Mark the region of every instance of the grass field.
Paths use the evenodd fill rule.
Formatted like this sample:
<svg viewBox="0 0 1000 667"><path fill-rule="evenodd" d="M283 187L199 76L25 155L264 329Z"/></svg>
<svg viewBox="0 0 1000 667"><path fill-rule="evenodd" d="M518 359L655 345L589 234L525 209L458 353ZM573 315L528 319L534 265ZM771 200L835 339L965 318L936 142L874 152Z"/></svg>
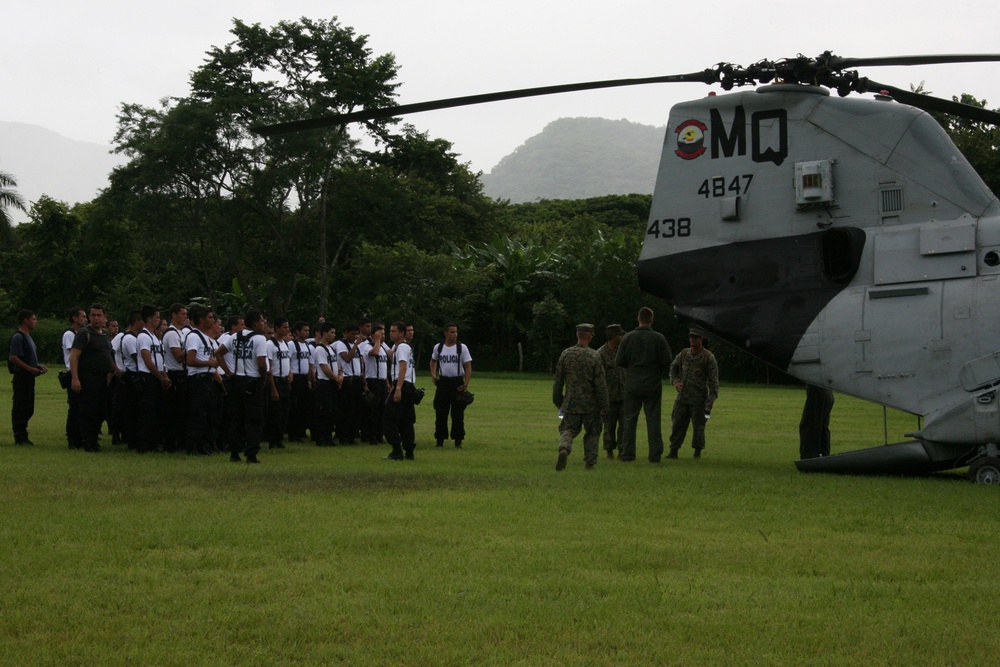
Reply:
<svg viewBox="0 0 1000 667"><path fill-rule="evenodd" d="M799 474L794 467L802 389L725 386L708 428L708 449L698 462L686 446L679 461L620 463L601 459L595 471L585 471L579 441L566 471L555 473L557 422L549 379L541 376L476 376L465 449L433 448L431 401L418 406L418 448L414 462L383 461L387 448L364 446L325 448L301 445L262 454L263 465L231 464L226 457L138 456L108 445L99 455L67 450L62 434L66 400L51 374L42 383L30 434L36 447L14 447L9 429L10 381L0 387L3 428L0 437L0 591L0 662L5 665L473 665L952 665L993 664L1000 644L993 584L1000 490L974 486L957 473L925 479L867 478ZM834 452L884 443L882 408L838 395L832 422ZM914 417L890 412L890 443L915 426ZM645 456L644 429L640 423L639 459Z"/></svg>

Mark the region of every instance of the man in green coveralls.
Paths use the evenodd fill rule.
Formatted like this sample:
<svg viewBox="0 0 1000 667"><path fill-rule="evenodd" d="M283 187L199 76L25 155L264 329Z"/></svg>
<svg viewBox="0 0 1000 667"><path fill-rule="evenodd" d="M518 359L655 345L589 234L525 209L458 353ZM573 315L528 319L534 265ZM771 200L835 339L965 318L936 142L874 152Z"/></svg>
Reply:
<svg viewBox="0 0 1000 667"><path fill-rule="evenodd" d="M598 353L589 347L594 331L593 324L580 324L576 326L577 344L563 351L558 361L553 388L553 402L561 412L559 448L556 470L560 471L564 469L572 447L572 440L584 429L584 461L587 470L592 469L597 461L602 424L602 419L608 408L608 396L603 367Z"/></svg>
<svg viewBox="0 0 1000 667"><path fill-rule="evenodd" d="M626 370L625 391L623 404L624 418L623 446L620 457L623 462L635 461L636 452L636 433L640 409L645 413L649 452L648 457L650 462L659 464L664 448L661 426L662 380L670 364L671 350L664 336L652 329L653 311L647 307L642 307L637 315L638 327L624 336L617 352L616 364Z"/></svg>
<svg viewBox="0 0 1000 667"><path fill-rule="evenodd" d="M702 333L696 329L690 329L689 334L690 346L679 353L670 365L670 381L678 392L672 412L672 432L670 438L670 451L668 458L676 459L680 448L686 436L689 422L693 425L692 446L694 450L694 458L700 458L702 450L705 446L705 428L708 413L717 397L719 390L718 367L717 362L713 354L703 346L704 338Z"/></svg>

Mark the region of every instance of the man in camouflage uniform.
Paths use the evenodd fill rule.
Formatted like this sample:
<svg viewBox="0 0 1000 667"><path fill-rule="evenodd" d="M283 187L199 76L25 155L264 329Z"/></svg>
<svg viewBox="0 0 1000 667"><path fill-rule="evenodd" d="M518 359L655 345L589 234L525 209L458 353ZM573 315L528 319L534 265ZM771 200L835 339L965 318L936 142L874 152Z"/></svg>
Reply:
<svg viewBox="0 0 1000 667"><path fill-rule="evenodd" d="M616 365L616 354L624 333L620 324L613 324L606 327L606 343L597 350L601 359L607 386L609 405L608 410L604 417L604 448L609 459L613 459L616 447L620 456L622 451L624 424L623 418L624 414L623 409L625 378L625 370Z"/></svg>
<svg viewBox="0 0 1000 667"><path fill-rule="evenodd" d="M693 424L692 446L694 450L694 458L700 458L702 450L705 446L705 428L707 415L718 395L719 385L717 361L712 353L703 346L704 340L703 333L692 328L689 332L690 347L684 349L675 357L670 367L670 380L678 392L672 412L672 432L670 438L670 452L667 458L678 459L678 451L686 436L689 423Z"/></svg>
<svg viewBox="0 0 1000 667"><path fill-rule="evenodd" d="M558 361L553 389L553 402L561 412L559 451L556 470L561 472L566 466L567 459L572 447L572 440L584 429L584 461L588 470L593 468L597 460L603 416L608 408L608 396L603 367L598 353L589 347L594 329L593 324L580 324L576 326L577 344L563 351Z"/></svg>

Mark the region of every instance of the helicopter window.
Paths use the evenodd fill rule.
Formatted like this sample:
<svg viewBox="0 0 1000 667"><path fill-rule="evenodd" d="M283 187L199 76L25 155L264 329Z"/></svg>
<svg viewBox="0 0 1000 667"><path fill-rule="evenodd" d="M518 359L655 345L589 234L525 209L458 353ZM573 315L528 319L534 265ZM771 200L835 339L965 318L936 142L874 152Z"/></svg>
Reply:
<svg viewBox="0 0 1000 667"><path fill-rule="evenodd" d="M796 204L800 207L822 204L829 204L833 202L833 180L832 163L829 159L820 161L800 162L795 164L795 174Z"/></svg>
<svg viewBox="0 0 1000 667"><path fill-rule="evenodd" d="M854 248L851 235L843 229L831 229L824 233L822 239L823 269L827 278L834 282L845 282L850 280L856 270L856 261L854 255Z"/></svg>

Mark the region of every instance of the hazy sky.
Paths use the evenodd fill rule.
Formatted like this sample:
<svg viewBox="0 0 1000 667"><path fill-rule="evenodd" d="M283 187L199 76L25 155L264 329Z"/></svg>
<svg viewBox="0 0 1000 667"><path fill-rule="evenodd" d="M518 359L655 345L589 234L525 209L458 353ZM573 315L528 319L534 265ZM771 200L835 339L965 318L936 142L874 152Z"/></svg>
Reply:
<svg viewBox="0 0 1000 667"><path fill-rule="evenodd" d="M0 42L1 120L38 124L74 139L109 144L115 130L117 109L123 101L154 105L162 97L187 95L189 73L200 65L209 47L228 43L232 17L268 25L301 17L333 18L367 36L374 53L394 52L400 67L400 104L500 90L593 80L640 77L697 71L722 61L742 64L831 50L841 56L907 55L921 53L979 53L1000 51L1000 10L985 0L881 2L729 1L685 3L644 0L545 0L490 2L447 0L175 0L165 4L129 0L15 0L4 4ZM455 151L476 170L489 171L503 156L556 118L578 116L620 118L651 125L665 124L672 103L705 95L710 89L702 84L673 84L580 93L419 114L406 118L419 129L453 142ZM901 87L924 80L928 89L945 98L968 91L1000 108L1000 63L868 69L861 74Z"/></svg>

